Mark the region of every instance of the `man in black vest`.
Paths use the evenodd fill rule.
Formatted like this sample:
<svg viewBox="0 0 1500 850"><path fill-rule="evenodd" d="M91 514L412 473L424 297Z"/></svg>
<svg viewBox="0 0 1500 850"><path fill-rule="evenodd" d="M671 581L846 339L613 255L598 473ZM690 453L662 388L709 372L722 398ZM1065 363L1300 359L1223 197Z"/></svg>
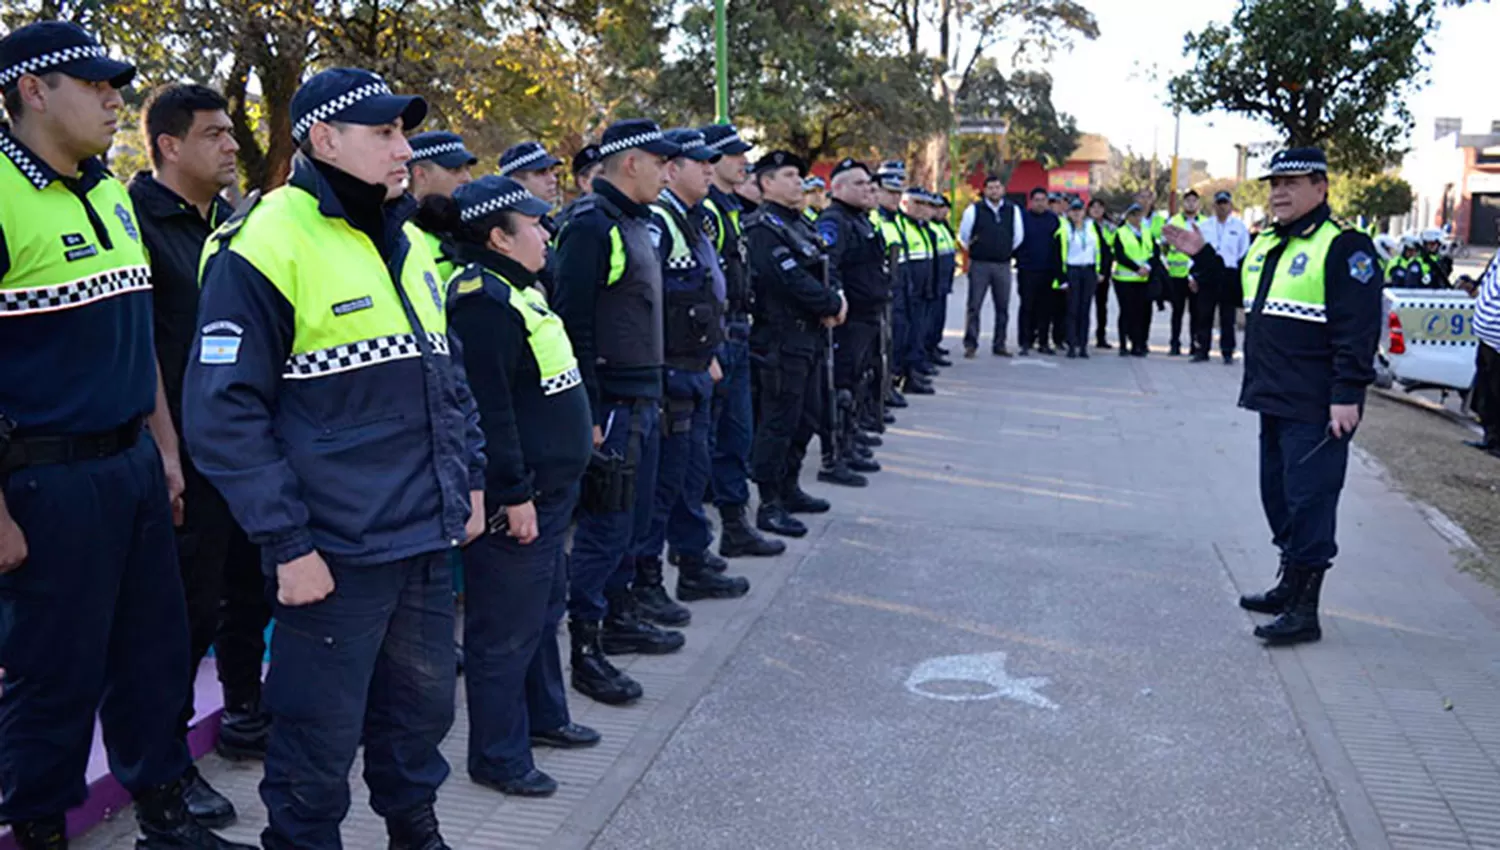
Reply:
<svg viewBox="0 0 1500 850"><path fill-rule="evenodd" d="M992 339L992 353L997 356L1011 356L1005 342L1012 285L1012 256L1022 243L1024 226L1020 210L1006 199L1004 182L999 175L991 174L986 178L982 199L974 203L964 212L960 224L959 241L969 256L968 293L964 345L966 358L973 358L977 352L981 328L980 316L987 293L992 294L995 318Z"/></svg>

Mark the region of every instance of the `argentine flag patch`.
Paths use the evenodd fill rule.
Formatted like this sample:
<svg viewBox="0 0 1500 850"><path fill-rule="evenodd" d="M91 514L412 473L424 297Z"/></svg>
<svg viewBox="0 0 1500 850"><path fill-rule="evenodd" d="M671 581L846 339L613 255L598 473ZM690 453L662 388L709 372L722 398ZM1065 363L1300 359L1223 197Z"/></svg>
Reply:
<svg viewBox="0 0 1500 850"><path fill-rule="evenodd" d="M206 335L201 337L200 363L207 365L227 365L237 363L242 338L237 336L210 336Z"/></svg>

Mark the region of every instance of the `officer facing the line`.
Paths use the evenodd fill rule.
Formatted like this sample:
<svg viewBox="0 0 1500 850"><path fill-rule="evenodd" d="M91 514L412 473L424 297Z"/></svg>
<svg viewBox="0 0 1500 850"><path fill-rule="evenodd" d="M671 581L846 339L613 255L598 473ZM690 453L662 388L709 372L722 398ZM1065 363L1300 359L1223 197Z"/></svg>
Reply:
<svg viewBox="0 0 1500 850"><path fill-rule="evenodd" d="M135 67L109 58L102 45L72 23L44 22L19 28L0 40L0 89L13 130L0 127L0 390L0 660L5 668L0 691L0 815L23 850L66 848L65 813L87 799L85 780L97 710L114 775L135 798L141 848L249 848L220 840L192 818L184 806L182 782L192 763L180 729L180 714L190 697L188 623L173 531L173 505L182 490L175 438L153 351L151 277L130 197L98 158L111 147L122 89L134 78Z"/></svg>
<svg viewBox="0 0 1500 850"><path fill-rule="evenodd" d="M1374 357L1381 329L1381 273L1371 238L1356 230L1345 230L1333 222L1328 204L1327 159L1319 148L1284 150L1273 157L1266 178L1271 184L1269 205L1277 223L1255 239L1242 267L1241 280L1247 312L1245 357L1240 406L1260 413L1260 495L1281 561L1278 585L1264 593L1240 598L1242 608L1278 616L1255 630L1255 635L1273 646L1320 640L1318 609L1323 578L1337 552L1335 533L1338 500L1345 480L1350 440L1360 420L1367 386L1374 380ZM1193 257L1195 273L1221 274L1225 264L1198 230L1168 226L1162 235L1173 247Z"/></svg>
<svg viewBox="0 0 1500 850"><path fill-rule="evenodd" d="M558 239L556 285L552 306L565 323L592 406L596 462L589 474L600 486L586 488L570 559L569 627L572 640L572 683L583 695L608 704L628 703L642 696L641 685L610 663L604 653L666 654L679 650L686 641L680 632L664 631L641 619L631 586L635 578L631 543L648 532L653 507L660 440L659 410L664 362L662 271L650 233L651 205L663 186L666 161L679 151L652 121L627 119L608 127L601 142L602 172L593 182L594 193L578 203Z"/></svg>
<svg viewBox="0 0 1500 850"><path fill-rule="evenodd" d="M350 801L348 770L362 744L372 809L385 819L393 847L430 849L443 847L432 805L449 769L438 748L452 724L454 688L451 550L478 536L484 528L485 460L478 416L460 364L451 358L442 282L410 216L417 205L405 193L410 148L401 131L422 121L428 108L420 97L393 95L379 75L337 67L312 76L292 97L293 136L299 147L290 181L220 227L207 246L197 351L187 376L184 406L188 440L202 472L222 492L240 523L274 566L276 635L265 693L272 723L261 793L270 820L261 840L268 850L337 850Z"/></svg>
<svg viewBox="0 0 1500 850"><path fill-rule="evenodd" d="M842 325L848 313L844 296L823 285L822 272L824 259L819 244L795 226L805 163L791 152L775 151L755 162L754 175L765 202L747 223L745 233L751 275L766 321L756 326L754 344L765 360L760 384L762 413L752 456L752 471L762 497L756 524L763 530L794 537L804 536L808 529L791 514L827 512L830 503L803 493L798 480L804 455L819 422L818 400L822 391L820 360L823 328Z"/></svg>
<svg viewBox="0 0 1500 850"><path fill-rule="evenodd" d="M592 421L587 396L561 320L551 311L536 278L546 261L547 235L539 220L551 207L509 178L491 175L458 188L451 202L440 205L464 266L450 287L449 315L484 429L488 459L486 475L487 532L464 551L466 585L465 644L468 649L465 676L469 709L468 772L475 782L515 796L546 796L556 791L557 782L535 767L531 744L575 748L597 744L601 735L570 720L556 632L565 610L567 585L564 541L591 452Z"/></svg>
<svg viewBox="0 0 1500 850"><path fill-rule="evenodd" d="M460 135L447 131L430 131L412 135L408 141L412 149L412 157L408 164L410 175L409 191L420 204L430 197L450 198L456 188L473 180L472 168L478 161L478 157L468 150ZM454 247L443 242L451 236L440 229L442 223L420 206L414 220L422 232L423 240L433 255L441 282L446 283L456 270L453 257Z"/></svg>
<svg viewBox="0 0 1500 850"><path fill-rule="evenodd" d="M785 549L784 542L763 537L745 518L749 499L750 457L754 428L752 377L749 345L750 319L753 303L743 244L741 196L736 192L747 180L746 154L752 147L741 138L733 125L713 125L700 128L707 145L721 156L712 166L712 183L703 202L705 232L719 255L725 279L725 338L716 356L723 376L715 388L711 434L711 496L721 516L719 554L725 558L780 555Z"/></svg>
<svg viewBox="0 0 1500 850"><path fill-rule="evenodd" d="M702 202L707 195L714 164L722 157L696 129L675 129L664 136L681 149L667 164L667 184L654 205L652 230L663 272L665 361L663 426L654 508L647 536L632 543L636 566L635 595L643 611L658 609L675 619L673 607L688 613L669 598L662 583L662 546L668 544L671 562L679 568L677 595L683 601L743 596L749 589L748 579L722 575L728 563L711 553L712 533L702 507L710 473L710 434L714 385L724 377L716 355L723 338L725 283L718 256L705 232Z"/></svg>

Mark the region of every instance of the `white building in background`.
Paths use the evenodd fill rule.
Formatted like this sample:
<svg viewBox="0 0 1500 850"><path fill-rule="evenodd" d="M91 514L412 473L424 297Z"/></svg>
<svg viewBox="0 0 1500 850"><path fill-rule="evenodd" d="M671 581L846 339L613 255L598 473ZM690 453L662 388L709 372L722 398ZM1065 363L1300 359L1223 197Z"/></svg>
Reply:
<svg viewBox="0 0 1500 850"><path fill-rule="evenodd" d="M1460 119L1438 118L1433 123L1431 133L1419 133L1411 151L1402 162L1401 175L1414 188L1413 212L1403 221L1394 222L1402 229L1445 228L1458 241L1478 245L1494 246L1500 243L1500 120L1492 120L1482 133L1464 132L1467 128Z"/></svg>

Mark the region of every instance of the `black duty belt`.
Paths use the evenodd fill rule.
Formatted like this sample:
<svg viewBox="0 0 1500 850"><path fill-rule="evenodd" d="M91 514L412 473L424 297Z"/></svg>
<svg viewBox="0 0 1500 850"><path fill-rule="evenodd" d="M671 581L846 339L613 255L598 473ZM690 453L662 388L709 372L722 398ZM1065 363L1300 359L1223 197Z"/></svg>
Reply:
<svg viewBox="0 0 1500 850"><path fill-rule="evenodd" d="M19 434L12 437L0 461L0 474L5 474L24 468L106 458L120 453L135 445L140 436L143 420L137 417L110 431L92 434L63 436L34 436Z"/></svg>

